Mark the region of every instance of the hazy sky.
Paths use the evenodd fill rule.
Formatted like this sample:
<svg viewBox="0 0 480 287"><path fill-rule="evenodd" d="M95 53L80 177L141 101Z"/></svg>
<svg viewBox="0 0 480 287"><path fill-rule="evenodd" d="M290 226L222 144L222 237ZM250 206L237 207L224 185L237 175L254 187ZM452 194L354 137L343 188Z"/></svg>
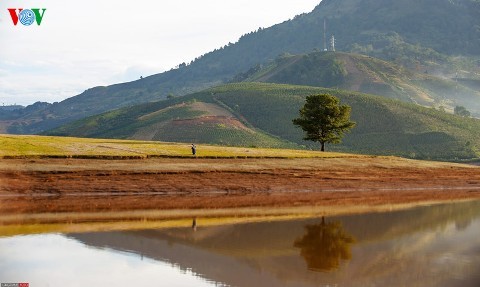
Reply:
<svg viewBox="0 0 480 287"><path fill-rule="evenodd" d="M321 0L173 0L167 1L139 0L133 1L95 0L36 0L0 0L0 105L19 104L26 105L38 101L55 102L74 96L91 87L129 81L170 69L183 62L188 62L201 55L223 46L229 42L235 43L240 36L261 27L265 28L292 18L298 14L310 12ZM14 27L8 8L46 8L40 27L35 22L29 26L25 26L19 22Z"/></svg>

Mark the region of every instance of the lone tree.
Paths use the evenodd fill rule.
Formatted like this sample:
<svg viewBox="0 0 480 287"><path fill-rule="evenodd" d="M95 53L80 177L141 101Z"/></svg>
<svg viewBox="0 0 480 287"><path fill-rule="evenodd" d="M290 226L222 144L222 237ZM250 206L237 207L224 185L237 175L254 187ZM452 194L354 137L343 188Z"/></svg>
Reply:
<svg viewBox="0 0 480 287"><path fill-rule="evenodd" d="M301 127L306 133L304 140L308 140L320 142L321 146L321 151L325 151L325 143L340 143L344 133L348 131L355 126L355 123L350 121L350 117L351 107L346 105L340 105L339 99L333 96L326 94L319 95L313 95L307 96L305 105L300 110L300 117L293 120L293 124Z"/></svg>

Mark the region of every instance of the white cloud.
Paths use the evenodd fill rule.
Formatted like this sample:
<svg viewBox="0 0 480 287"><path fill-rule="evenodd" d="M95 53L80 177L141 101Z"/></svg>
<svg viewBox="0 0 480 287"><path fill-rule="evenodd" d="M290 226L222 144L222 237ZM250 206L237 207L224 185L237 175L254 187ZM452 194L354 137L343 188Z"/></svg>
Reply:
<svg viewBox="0 0 480 287"><path fill-rule="evenodd" d="M4 0L0 2L0 38L2 42L0 49L0 102L28 104L37 101L57 101L73 96L90 87L134 80L143 75L158 73L169 69L183 62L188 62L201 55L232 42L236 42L241 35L262 27L267 27L291 18L298 14L311 11L320 1L316 0L283 1L267 0L254 1L248 0L227 1L223 0L204 0L156 1L138 0L133 2L106 0L101 1L87 0L81 1L45 0L40 2L29 0L20 1ZM34 24L30 26L13 25L6 8L32 8L47 8L41 26Z"/></svg>

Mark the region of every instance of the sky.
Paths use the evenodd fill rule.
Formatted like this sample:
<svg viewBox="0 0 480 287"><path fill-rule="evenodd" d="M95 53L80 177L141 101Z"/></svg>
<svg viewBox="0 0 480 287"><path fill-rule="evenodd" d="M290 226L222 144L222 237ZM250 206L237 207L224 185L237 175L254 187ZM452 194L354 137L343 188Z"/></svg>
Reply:
<svg viewBox="0 0 480 287"><path fill-rule="evenodd" d="M299 14L311 12L322 0L185 0L167 1L139 0L133 1L95 0L0 0L0 105L10 105L14 104L27 105L37 101L58 102L81 93L88 88L135 80L139 78L169 70L183 62L189 63L197 57L221 47L231 42L235 43L243 35L259 28L266 28L290 19ZM19 22L15 26L8 8L46 8L39 26L35 21L32 25L26 26Z"/></svg>

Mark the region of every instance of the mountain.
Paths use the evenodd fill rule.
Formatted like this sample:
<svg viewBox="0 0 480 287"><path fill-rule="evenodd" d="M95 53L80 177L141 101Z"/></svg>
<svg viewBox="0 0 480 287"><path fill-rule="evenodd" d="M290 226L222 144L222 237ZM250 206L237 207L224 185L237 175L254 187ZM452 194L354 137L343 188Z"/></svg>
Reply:
<svg viewBox="0 0 480 287"><path fill-rule="evenodd" d="M97 87L87 90L81 94L41 110L17 116L1 117L0 128L13 133L38 133L84 117L127 106L164 99L169 95L183 95L229 81L236 75L243 73L255 65L269 62L282 53L301 54L324 48L324 41L334 35L337 50L360 53L390 61L414 71L459 78L466 82L480 80L480 2L476 0L405 0L401 1L385 0L324 0L310 13L300 15L292 19L266 29L262 29L242 36L237 43L228 45L204 55L189 64L181 63L179 68L131 82L104 87ZM327 27L327 39L323 35L324 22Z"/></svg>
<svg viewBox="0 0 480 287"><path fill-rule="evenodd" d="M339 97L342 103L352 106L352 118L358 125L344 139L343 144L337 146L327 145L327 150L384 155L396 155L414 158L451 160L475 158L479 156L480 140L480 120L456 116L437 110L386 98L335 89L264 83L234 83L213 88L178 98L126 108L91 117L48 132L51 135L87 137L118 138L238 145L273 146L279 147L301 145L310 148L319 149L316 144L303 141L303 132L292 124L292 119L298 116L298 111L303 104L307 95L322 93L329 93Z"/></svg>

